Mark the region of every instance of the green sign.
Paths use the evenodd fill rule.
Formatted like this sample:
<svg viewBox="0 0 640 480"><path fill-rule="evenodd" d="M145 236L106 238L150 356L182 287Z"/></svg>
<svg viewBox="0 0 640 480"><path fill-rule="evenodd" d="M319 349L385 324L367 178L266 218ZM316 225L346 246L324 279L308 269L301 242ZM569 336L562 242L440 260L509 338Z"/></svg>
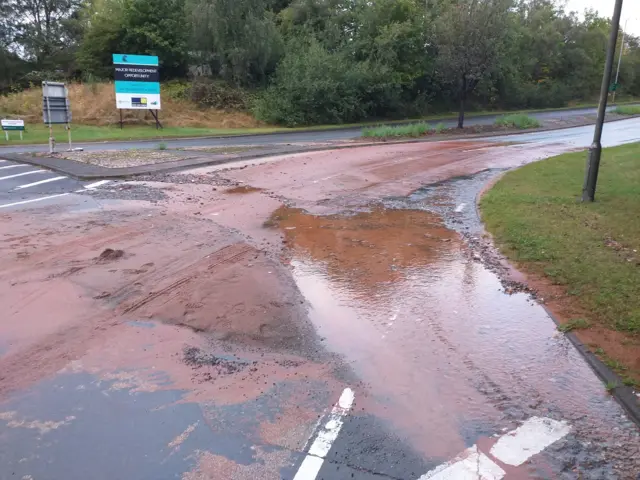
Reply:
<svg viewBox="0 0 640 480"><path fill-rule="evenodd" d="M2 119L0 122L3 131L24 131L25 129L24 120L12 120Z"/></svg>

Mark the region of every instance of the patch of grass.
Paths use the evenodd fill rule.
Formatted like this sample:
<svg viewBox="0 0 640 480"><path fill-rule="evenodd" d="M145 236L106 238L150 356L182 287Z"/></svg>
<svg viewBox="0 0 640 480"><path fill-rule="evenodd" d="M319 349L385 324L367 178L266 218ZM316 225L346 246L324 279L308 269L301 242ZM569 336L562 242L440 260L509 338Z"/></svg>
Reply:
<svg viewBox="0 0 640 480"><path fill-rule="evenodd" d="M586 152L572 153L530 164L506 174L481 200L481 211L488 230L492 233L501 249L524 270L547 277L552 283L561 285L574 296L567 297L582 311L590 313L584 315L590 324L624 333L621 339L640 340L640 232L640 216L638 210L640 197L640 143L603 150L596 203L585 204L578 201L582 189ZM640 378L640 369L631 366L640 359L640 349L633 350L626 348L625 358L617 358L632 368L629 372L633 378Z"/></svg>
<svg viewBox="0 0 640 480"><path fill-rule="evenodd" d="M370 128L363 129L362 136L366 138L381 138L404 137L419 137L427 134L433 131L433 127L424 122L414 123L415 124L392 126L386 125Z"/></svg>
<svg viewBox="0 0 640 480"><path fill-rule="evenodd" d="M619 105L621 106L617 106L613 113L616 113L622 115L640 115L640 106L636 105Z"/></svg>
<svg viewBox="0 0 640 480"><path fill-rule="evenodd" d="M524 129L538 128L541 126L540 122L536 119L525 114L522 113L518 114L505 115L500 117L495 121L495 125L500 126L511 128Z"/></svg>
<svg viewBox="0 0 640 480"><path fill-rule="evenodd" d="M605 387L607 391L607 392L612 393L615 389L619 387L619 386L618 382L614 381L610 381L606 383Z"/></svg>
<svg viewBox="0 0 640 480"><path fill-rule="evenodd" d="M590 327L590 323L588 320L581 318L577 319L574 319L565 324L559 326L558 329L560 331L566 333L570 332L574 330L585 329Z"/></svg>
<svg viewBox="0 0 640 480"><path fill-rule="evenodd" d="M441 133L445 131L447 127L446 126L444 123L440 122L435 127L436 134L437 133Z"/></svg>
<svg viewBox="0 0 640 480"><path fill-rule="evenodd" d="M167 148L167 144L163 142L162 142L158 144L158 150L166 150Z"/></svg>
<svg viewBox="0 0 640 480"><path fill-rule="evenodd" d="M158 131L153 125L144 125L126 126L122 130L118 126L72 125L72 137L74 142L145 140L160 140L166 138L193 137L228 135L269 133L286 130L274 128L251 128L225 129L190 127L166 127ZM8 144L4 135L0 135L0 145L40 144L48 142L48 128L40 124L27 124L22 142L17 135L12 135ZM67 135L63 126L56 124L53 128L55 137L59 143L66 141Z"/></svg>

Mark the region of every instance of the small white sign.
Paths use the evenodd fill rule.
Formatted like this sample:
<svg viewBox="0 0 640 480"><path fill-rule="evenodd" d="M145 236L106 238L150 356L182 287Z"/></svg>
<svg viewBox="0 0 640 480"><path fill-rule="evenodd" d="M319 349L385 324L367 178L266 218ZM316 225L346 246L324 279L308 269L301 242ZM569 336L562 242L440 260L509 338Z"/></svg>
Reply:
<svg viewBox="0 0 640 480"><path fill-rule="evenodd" d="M2 130L24 130L25 128L24 120L16 120L2 119L3 120L0 120L1 127L2 125Z"/></svg>

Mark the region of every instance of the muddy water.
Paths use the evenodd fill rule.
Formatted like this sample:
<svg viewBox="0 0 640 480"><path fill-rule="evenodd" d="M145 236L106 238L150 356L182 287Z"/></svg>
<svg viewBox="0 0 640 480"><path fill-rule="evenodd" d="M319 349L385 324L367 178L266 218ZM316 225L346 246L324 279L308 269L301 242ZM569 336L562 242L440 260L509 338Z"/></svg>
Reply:
<svg viewBox="0 0 640 480"><path fill-rule="evenodd" d="M506 295L498 278L473 257L458 233L444 227L441 218L406 202L404 208L386 209L380 207L333 216L314 216L299 210L282 208L274 216L290 246L291 263L297 284L311 306L310 317L329 349L341 355L364 383L365 397L359 408L385 418L418 451L429 458L450 457L481 438L535 415L570 421L580 439L597 443L607 436L610 421L622 413L576 351L557 331L541 306L532 302L525 294Z"/></svg>

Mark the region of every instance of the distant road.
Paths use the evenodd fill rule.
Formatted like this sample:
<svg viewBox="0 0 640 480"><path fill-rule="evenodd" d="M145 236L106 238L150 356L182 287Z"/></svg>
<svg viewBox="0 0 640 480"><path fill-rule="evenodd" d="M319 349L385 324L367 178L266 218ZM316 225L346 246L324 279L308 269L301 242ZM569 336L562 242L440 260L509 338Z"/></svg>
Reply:
<svg viewBox="0 0 640 480"><path fill-rule="evenodd" d="M170 148L199 147L218 147L234 145L254 145L300 143L346 140L360 137L362 128L355 127L335 130L250 135L246 136L212 137L205 137L185 139L167 139L162 141ZM115 141L73 144L77 147L81 147L87 151L110 150L121 150L155 148L161 140L124 141ZM577 109L538 112L529 115L540 120L544 120L591 114L596 114L596 108L575 108ZM43 152L48 150L48 145L0 147L0 157L4 153ZM471 126L492 124L500 115L493 114L467 118L465 124ZM435 123L443 123L448 127L457 126L457 119L451 118L430 122ZM616 107L609 107L610 110Z"/></svg>

